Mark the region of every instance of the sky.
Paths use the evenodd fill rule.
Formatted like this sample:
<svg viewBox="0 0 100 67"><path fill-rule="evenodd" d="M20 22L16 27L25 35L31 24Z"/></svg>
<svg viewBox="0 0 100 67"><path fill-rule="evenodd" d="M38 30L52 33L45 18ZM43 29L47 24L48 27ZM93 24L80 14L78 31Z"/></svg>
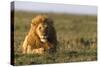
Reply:
<svg viewBox="0 0 100 67"><path fill-rule="evenodd" d="M30 11L43 12L50 12L63 13L67 13L80 14L86 14L93 15L97 15L97 7L95 6L82 5L78 5L64 4L59 4L49 3L45 3L31 2L17 1L15 1L15 10L21 10L26 11Z"/></svg>

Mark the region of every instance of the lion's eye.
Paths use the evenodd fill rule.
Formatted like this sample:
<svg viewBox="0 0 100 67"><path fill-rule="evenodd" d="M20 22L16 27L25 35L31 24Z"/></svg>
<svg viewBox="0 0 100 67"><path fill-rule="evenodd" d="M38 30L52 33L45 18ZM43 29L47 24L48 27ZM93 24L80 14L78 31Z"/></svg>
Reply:
<svg viewBox="0 0 100 67"><path fill-rule="evenodd" d="M41 27L38 28L41 29Z"/></svg>
<svg viewBox="0 0 100 67"><path fill-rule="evenodd" d="M46 29L48 29L48 26L46 26Z"/></svg>

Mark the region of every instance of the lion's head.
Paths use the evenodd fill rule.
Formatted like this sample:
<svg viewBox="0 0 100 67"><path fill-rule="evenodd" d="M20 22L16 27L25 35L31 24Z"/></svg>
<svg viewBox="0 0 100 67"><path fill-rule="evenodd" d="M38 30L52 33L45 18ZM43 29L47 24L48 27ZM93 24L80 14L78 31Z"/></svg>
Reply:
<svg viewBox="0 0 100 67"><path fill-rule="evenodd" d="M32 24L35 29L36 30L34 30L38 37L40 38L41 42L46 42L50 33L51 29L50 31L51 27L50 25L53 23L49 20L51 19L48 19L48 17L44 15L40 15L38 16L33 19L32 20Z"/></svg>
<svg viewBox="0 0 100 67"><path fill-rule="evenodd" d="M56 34L55 30L53 26L53 21L45 15L40 15L36 16L36 17L32 19L31 28L28 34L26 39L25 40L23 44L24 45L26 50L34 51L40 48L49 49L50 48L57 49L55 48L56 46L57 41L56 38ZM30 48L27 48L28 44Z"/></svg>

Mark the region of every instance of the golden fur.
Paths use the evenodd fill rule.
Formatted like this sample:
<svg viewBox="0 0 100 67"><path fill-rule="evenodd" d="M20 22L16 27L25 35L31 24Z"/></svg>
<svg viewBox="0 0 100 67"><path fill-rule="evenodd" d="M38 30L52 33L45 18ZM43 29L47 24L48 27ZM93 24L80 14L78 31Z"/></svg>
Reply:
<svg viewBox="0 0 100 67"><path fill-rule="evenodd" d="M44 15L40 15L36 16L36 17L32 19L31 27L29 32L27 36L26 36L24 41L22 45L22 51L25 55L25 53L28 54L42 54L45 52L43 51L48 51L53 52L51 51L56 51L56 46L57 42L55 29L54 29L53 25L53 21L51 19ZM41 30L39 30L38 26L39 28L39 24L42 29L42 33ZM47 30L44 29L48 28L47 29Z"/></svg>

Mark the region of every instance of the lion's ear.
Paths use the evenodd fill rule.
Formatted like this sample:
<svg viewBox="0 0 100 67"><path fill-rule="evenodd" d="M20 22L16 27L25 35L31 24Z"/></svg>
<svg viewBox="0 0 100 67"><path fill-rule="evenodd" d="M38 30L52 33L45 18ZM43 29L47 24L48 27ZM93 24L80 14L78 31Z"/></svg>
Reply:
<svg viewBox="0 0 100 67"><path fill-rule="evenodd" d="M36 21L37 20L33 19L32 19L31 23L32 21L31 25L34 26L36 25Z"/></svg>
<svg viewBox="0 0 100 67"><path fill-rule="evenodd" d="M47 21L47 22L49 25L53 25L54 22L53 21L50 17Z"/></svg>

